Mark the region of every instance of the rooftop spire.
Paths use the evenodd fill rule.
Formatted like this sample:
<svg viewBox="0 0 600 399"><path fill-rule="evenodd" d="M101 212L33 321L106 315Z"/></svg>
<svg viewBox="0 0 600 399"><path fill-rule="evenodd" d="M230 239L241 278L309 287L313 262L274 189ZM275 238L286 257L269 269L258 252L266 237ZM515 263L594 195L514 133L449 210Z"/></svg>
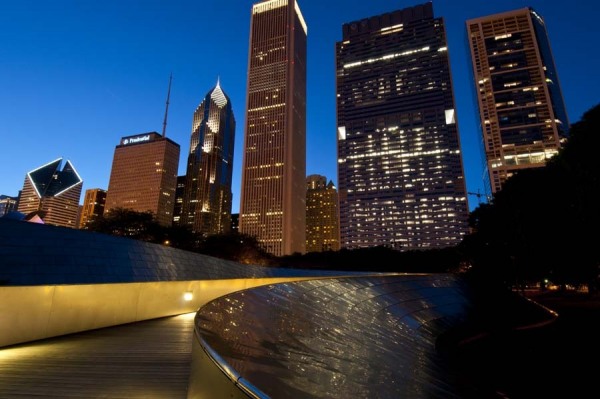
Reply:
<svg viewBox="0 0 600 399"><path fill-rule="evenodd" d="M172 74L171 72L169 81L168 92L166 102L166 106L163 124L162 136L166 138L166 130L167 120L168 110L169 106L170 94L172 79Z"/></svg>
<svg viewBox="0 0 600 399"><path fill-rule="evenodd" d="M227 99L220 86L220 77L218 77L216 85L211 94L211 99L215 102L217 106L221 108L227 104Z"/></svg>

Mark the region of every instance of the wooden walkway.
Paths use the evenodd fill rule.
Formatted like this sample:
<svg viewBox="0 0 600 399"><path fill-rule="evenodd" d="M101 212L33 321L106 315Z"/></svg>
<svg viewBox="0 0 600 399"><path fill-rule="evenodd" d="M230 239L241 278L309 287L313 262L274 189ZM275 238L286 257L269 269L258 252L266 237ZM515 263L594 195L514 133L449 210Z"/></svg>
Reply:
<svg viewBox="0 0 600 399"><path fill-rule="evenodd" d="M190 368L194 313L146 321L81 333L0 349L0 398L107 398L186 399Z"/></svg>

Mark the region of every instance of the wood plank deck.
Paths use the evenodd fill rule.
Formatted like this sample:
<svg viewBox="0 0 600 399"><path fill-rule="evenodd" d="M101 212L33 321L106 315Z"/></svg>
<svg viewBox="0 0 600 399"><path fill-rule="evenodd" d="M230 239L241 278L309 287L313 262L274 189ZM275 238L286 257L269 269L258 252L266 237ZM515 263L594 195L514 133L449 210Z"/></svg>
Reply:
<svg viewBox="0 0 600 399"><path fill-rule="evenodd" d="M190 368L194 312L184 315L169 317L79 333L11 347L0 349L0 398L148 398L186 398Z"/></svg>

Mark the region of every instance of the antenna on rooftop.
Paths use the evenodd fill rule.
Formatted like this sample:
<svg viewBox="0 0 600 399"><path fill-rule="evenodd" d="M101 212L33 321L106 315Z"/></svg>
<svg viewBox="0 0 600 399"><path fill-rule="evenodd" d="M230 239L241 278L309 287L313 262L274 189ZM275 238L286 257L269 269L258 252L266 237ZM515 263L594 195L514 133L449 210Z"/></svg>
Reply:
<svg viewBox="0 0 600 399"><path fill-rule="evenodd" d="M166 137L166 131L167 119L169 104L170 94L172 79L172 74L171 72L169 81L168 92L166 102L165 116L164 117L162 135L164 137Z"/></svg>

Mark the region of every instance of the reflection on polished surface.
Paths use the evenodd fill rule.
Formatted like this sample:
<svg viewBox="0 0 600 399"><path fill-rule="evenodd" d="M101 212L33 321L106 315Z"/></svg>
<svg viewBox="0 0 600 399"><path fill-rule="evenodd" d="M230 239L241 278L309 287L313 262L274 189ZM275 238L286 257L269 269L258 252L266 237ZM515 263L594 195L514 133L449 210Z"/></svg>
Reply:
<svg viewBox="0 0 600 399"><path fill-rule="evenodd" d="M196 317L196 334L204 348L239 385L248 384L261 392L256 393L276 398L446 398L459 397L445 363L435 351L436 337L460 321L467 311L469 301L456 277L448 275L402 275L404 276L340 278L276 284L239 292L215 300L200 309ZM192 375L191 379L202 379L202 375ZM191 389L188 397L195 397Z"/></svg>

